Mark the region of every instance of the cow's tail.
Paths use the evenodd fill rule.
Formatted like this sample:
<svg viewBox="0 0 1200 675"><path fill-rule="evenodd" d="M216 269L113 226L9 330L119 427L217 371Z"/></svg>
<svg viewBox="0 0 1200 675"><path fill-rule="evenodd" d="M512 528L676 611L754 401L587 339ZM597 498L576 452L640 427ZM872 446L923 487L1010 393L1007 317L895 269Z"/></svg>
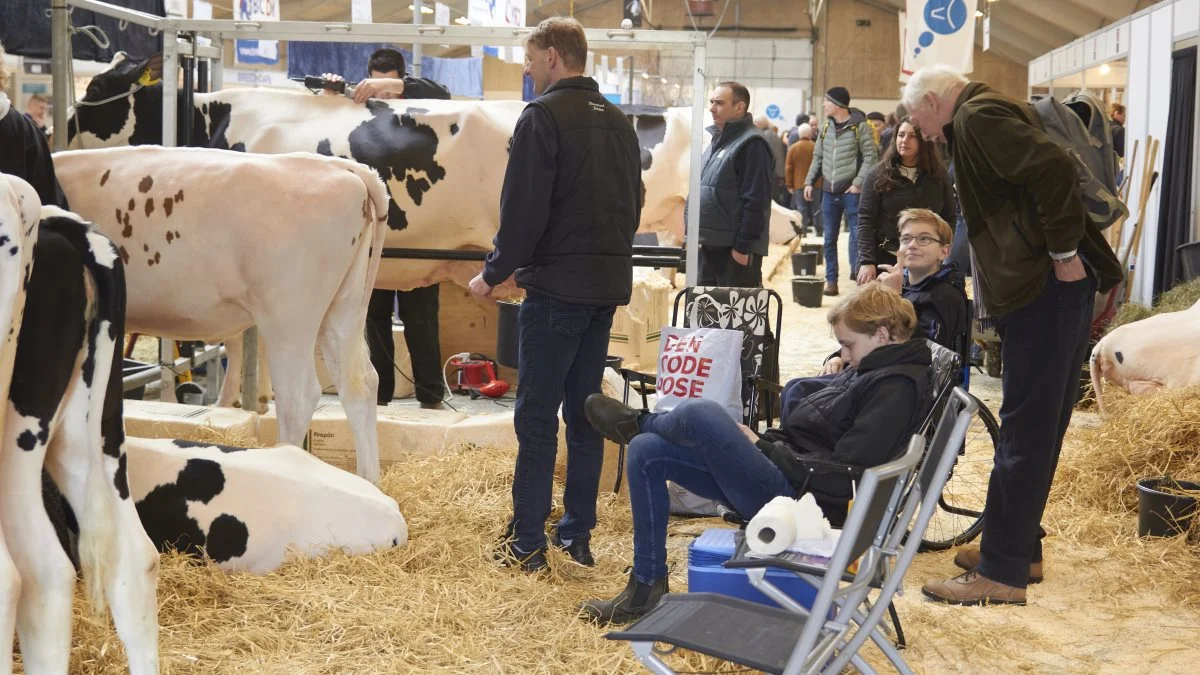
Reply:
<svg viewBox="0 0 1200 675"><path fill-rule="evenodd" d="M124 270L115 245L76 216L43 219L43 227L58 229L81 250L90 294L85 324L84 376L91 373L86 432L90 454L84 489L84 500L79 519L79 558L86 592L94 615L102 616L106 606L105 595L115 570L124 554L118 535L121 519L119 509L132 507L124 448L123 405L123 353L118 346L124 337L126 303Z"/></svg>
<svg viewBox="0 0 1200 675"><path fill-rule="evenodd" d="M365 309L370 297L370 291L374 286L382 258L382 253L387 232L387 223L390 201L390 197L386 187L376 171L365 165L357 162L350 162L354 166L353 170L361 179L368 193L368 208L364 214L363 238L371 242L367 275L367 291L363 300Z"/></svg>
<svg viewBox="0 0 1200 675"><path fill-rule="evenodd" d="M1107 360L1102 353L1105 347L1105 343L1102 339L1093 349L1090 356L1089 365L1089 370L1090 376L1099 414L1104 415L1104 407L1102 401L1102 391L1104 379L1104 370L1107 364Z"/></svg>

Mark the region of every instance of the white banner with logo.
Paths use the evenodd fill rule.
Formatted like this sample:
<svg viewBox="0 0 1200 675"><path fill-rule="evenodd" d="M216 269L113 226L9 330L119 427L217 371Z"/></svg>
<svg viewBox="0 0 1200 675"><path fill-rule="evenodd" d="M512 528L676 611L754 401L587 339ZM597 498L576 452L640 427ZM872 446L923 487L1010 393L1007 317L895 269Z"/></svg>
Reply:
<svg viewBox="0 0 1200 675"><path fill-rule="evenodd" d="M902 60L900 82L907 82L908 78L922 66L940 63L947 65L965 74L973 71L973 61L977 0L907 0L907 11L900 13Z"/></svg>
<svg viewBox="0 0 1200 675"><path fill-rule="evenodd" d="M467 17L470 25L500 27L524 27L526 20L526 0L468 0ZM524 51L522 47L472 47L472 54L477 56L483 53L490 54L515 63L524 63Z"/></svg>
<svg viewBox="0 0 1200 675"><path fill-rule="evenodd" d="M278 40L248 40L236 39L235 58L237 63L274 65L279 63ZM280 9L279 0L234 0L233 4L235 20L257 22L280 20Z"/></svg>

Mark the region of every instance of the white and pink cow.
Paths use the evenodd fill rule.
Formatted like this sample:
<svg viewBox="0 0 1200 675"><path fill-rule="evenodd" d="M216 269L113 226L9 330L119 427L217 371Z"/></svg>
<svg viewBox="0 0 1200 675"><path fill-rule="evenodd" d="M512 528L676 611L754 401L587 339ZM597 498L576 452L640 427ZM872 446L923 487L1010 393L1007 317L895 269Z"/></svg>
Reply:
<svg viewBox="0 0 1200 675"><path fill-rule="evenodd" d="M1118 327L1101 339L1092 350L1090 361L1090 373L1099 411L1104 414L1103 394L1104 384L1109 382L1125 388L1134 395L1152 392L1162 388L1175 389L1200 384L1200 300L1183 311L1162 313Z"/></svg>
<svg viewBox="0 0 1200 675"><path fill-rule="evenodd" d="M266 344L266 358L275 387L280 443L301 444L321 393L313 356L318 345L335 382L354 437L360 475L377 484L379 479L376 414L377 375L370 363L363 331L370 289L381 258L388 200L383 184L372 170L356 162L308 153L265 155L195 148L140 146L56 153L54 159L57 176L72 207L88 212L98 228L115 243L127 269L128 295L126 330L187 340L221 341L256 324Z"/></svg>

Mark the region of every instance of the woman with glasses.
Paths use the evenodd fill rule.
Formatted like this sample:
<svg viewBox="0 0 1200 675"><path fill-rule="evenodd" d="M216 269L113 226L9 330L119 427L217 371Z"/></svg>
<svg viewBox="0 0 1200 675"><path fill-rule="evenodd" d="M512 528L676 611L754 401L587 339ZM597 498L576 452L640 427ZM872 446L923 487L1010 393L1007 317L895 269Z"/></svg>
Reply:
<svg viewBox="0 0 1200 675"><path fill-rule="evenodd" d="M867 172L859 204L858 271L857 281L860 285L875 280L879 264L894 265L899 244L898 217L902 211L912 208L928 209L938 214L947 223L957 222L956 207L952 182L939 157L934 145L921 139L920 132L906 116L898 124L891 143L885 150L882 160Z"/></svg>

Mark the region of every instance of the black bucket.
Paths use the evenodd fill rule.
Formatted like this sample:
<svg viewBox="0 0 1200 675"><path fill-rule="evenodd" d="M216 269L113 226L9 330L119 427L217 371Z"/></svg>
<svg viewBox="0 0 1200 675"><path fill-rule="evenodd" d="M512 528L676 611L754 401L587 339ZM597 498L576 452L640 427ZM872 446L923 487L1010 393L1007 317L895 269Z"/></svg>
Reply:
<svg viewBox="0 0 1200 675"><path fill-rule="evenodd" d="M1197 498L1176 494L1181 491L1200 491L1200 484L1186 481L1176 481L1170 477L1144 478L1138 482L1139 511L1138 524L1138 534L1142 537L1167 537L1179 535L1188 531L1197 513Z"/></svg>
<svg viewBox="0 0 1200 675"><path fill-rule="evenodd" d="M824 245L819 243L815 244L810 244L806 243L801 245L800 250L801 253L813 253L817 254L819 265L824 249Z"/></svg>
<svg viewBox="0 0 1200 675"><path fill-rule="evenodd" d="M816 308L821 306L824 283L822 278L814 276L797 276L792 279L793 301L803 306Z"/></svg>
<svg viewBox="0 0 1200 675"><path fill-rule="evenodd" d="M520 303L509 301L498 301L498 316L496 349L497 355L496 361L501 365L511 368L517 368L519 361L519 327L518 318Z"/></svg>
<svg viewBox="0 0 1200 675"><path fill-rule="evenodd" d="M791 255L792 262L793 274L797 276L814 276L816 272L818 261L818 253L810 251L808 252L798 252Z"/></svg>
<svg viewBox="0 0 1200 675"><path fill-rule="evenodd" d="M623 357L611 355L608 355L606 361L606 367L619 372L623 363Z"/></svg>

